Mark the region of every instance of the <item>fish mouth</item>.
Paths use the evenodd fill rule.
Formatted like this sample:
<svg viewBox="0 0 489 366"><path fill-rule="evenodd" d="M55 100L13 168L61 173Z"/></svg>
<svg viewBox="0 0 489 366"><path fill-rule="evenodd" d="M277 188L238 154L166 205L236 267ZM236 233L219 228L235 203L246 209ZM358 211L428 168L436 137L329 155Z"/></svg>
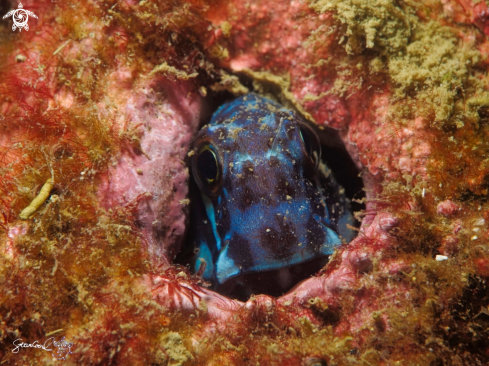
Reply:
<svg viewBox="0 0 489 366"><path fill-rule="evenodd" d="M330 256L325 256L306 261L293 265L267 271L259 271L240 274L232 277L227 280L222 284L217 284L213 290L232 299L245 302L253 295L266 294L276 297L280 297L302 283L297 283L296 278L300 277L306 280L319 272L328 262Z"/></svg>
<svg viewBox="0 0 489 366"><path fill-rule="evenodd" d="M216 273L214 289L219 293L229 297L246 300L252 295L263 294L274 296L281 296L296 284L318 272L328 261L329 256L343 243L337 233L320 221L325 241L319 246L312 245L299 246L295 243L285 243L279 248L269 249L266 241L250 246L259 249L250 256L243 255L243 248L247 242L240 236L228 243L221 252L216 262Z"/></svg>

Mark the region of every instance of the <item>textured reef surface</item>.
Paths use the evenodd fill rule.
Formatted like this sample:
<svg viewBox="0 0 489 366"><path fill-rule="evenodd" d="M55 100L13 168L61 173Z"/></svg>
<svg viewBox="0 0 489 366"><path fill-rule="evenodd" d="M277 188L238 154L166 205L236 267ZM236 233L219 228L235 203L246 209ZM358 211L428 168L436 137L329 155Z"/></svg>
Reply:
<svg viewBox="0 0 489 366"><path fill-rule="evenodd" d="M484 0L429 0L191 1L89 1L81 3L41 0L22 3L39 18L29 18L29 31L12 31L12 19L0 21L0 360L6 364L55 364L50 352L29 347L13 353L13 341L40 342L53 335L74 344L65 364L113 365L480 365L489 363L489 294L485 283L489 277L489 99L487 70L489 66L489 10ZM362 223L354 240L339 247L321 271L281 297L257 295L243 303L212 292L201 278L172 263L182 245L189 215L187 151L201 124L210 118L221 95L242 95L252 91L275 100L321 128L335 128L361 173L365 189L364 210L354 214ZM18 7L18 2L0 1L2 15Z"/></svg>

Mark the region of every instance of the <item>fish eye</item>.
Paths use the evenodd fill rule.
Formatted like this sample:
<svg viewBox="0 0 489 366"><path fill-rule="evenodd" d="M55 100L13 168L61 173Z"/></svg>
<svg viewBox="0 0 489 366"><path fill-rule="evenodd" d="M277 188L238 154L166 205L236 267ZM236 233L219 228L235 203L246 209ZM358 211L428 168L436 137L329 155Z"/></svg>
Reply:
<svg viewBox="0 0 489 366"><path fill-rule="evenodd" d="M215 196L219 189L221 184L221 166L219 162L218 156L211 144L203 144L198 150L197 154L193 156L192 165L192 171L196 182L200 189L207 195L211 197Z"/></svg>
<svg viewBox="0 0 489 366"><path fill-rule="evenodd" d="M321 147L319 139L317 135L310 127L303 123L299 124L300 131L300 135L306 154L313 162L316 168L318 166L321 156Z"/></svg>
<svg viewBox="0 0 489 366"><path fill-rule="evenodd" d="M210 149L206 149L200 153L197 159L197 168L201 177L208 185L212 185L216 181L218 173L218 164L217 159L214 152Z"/></svg>

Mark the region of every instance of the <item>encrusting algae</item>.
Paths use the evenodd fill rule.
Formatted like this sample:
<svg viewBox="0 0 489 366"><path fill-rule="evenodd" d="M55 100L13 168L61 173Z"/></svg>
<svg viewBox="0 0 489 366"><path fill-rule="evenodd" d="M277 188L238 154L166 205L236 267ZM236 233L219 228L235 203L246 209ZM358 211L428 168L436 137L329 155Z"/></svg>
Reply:
<svg viewBox="0 0 489 366"><path fill-rule="evenodd" d="M260 0L241 2L170 2L146 0L138 3L107 1L74 5L46 2L22 4L39 15L27 32L13 33L9 21L0 23L0 264L0 363L16 364L55 363L49 351L27 348L12 354L13 340L42 341L51 334L75 344L66 364L245 365L350 365L387 364L398 365L484 364L489 361L489 299L486 282L489 277L489 200L489 97L487 89L488 48L482 11L488 11L484 1L349 1L325 0L271 4ZM243 305L219 298L217 304L203 299L202 280L170 262L182 239L175 222L184 220L186 205L178 190L187 174L183 158L198 124L191 115L199 112L225 89L242 95L251 85L240 83L243 73L255 81L255 88L269 94L261 79L280 81L277 99L284 97L319 125L337 128L358 166L362 168L367 194L365 212L357 213L364 221L356 240L341 247L321 273L279 300L258 295ZM115 189L109 203L99 187L117 178L122 167L142 193L126 196ZM165 164L150 166L159 157L153 147L165 143ZM146 141L162 123L166 123L162 141ZM151 216L147 207L163 196L160 211ZM437 253L448 257L447 261L435 261Z"/></svg>

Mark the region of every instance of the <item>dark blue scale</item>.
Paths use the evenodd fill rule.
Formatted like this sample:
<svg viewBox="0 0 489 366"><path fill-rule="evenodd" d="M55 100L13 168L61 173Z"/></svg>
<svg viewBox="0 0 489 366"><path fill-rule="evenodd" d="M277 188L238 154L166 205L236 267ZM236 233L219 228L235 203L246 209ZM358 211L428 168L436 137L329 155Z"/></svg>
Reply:
<svg viewBox="0 0 489 366"><path fill-rule="evenodd" d="M248 94L220 107L209 122L198 134L192 146L191 167L193 183L191 187L192 208L187 251L192 249L195 254L189 261L194 270L210 283L217 292L243 300L252 294L265 293L277 296L287 291L300 280L312 275L324 266L337 245L352 240L353 232L346 227L353 222L348 202L326 166L321 161L321 148L317 135L297 114L268 99L252 94Z"/></svg>

